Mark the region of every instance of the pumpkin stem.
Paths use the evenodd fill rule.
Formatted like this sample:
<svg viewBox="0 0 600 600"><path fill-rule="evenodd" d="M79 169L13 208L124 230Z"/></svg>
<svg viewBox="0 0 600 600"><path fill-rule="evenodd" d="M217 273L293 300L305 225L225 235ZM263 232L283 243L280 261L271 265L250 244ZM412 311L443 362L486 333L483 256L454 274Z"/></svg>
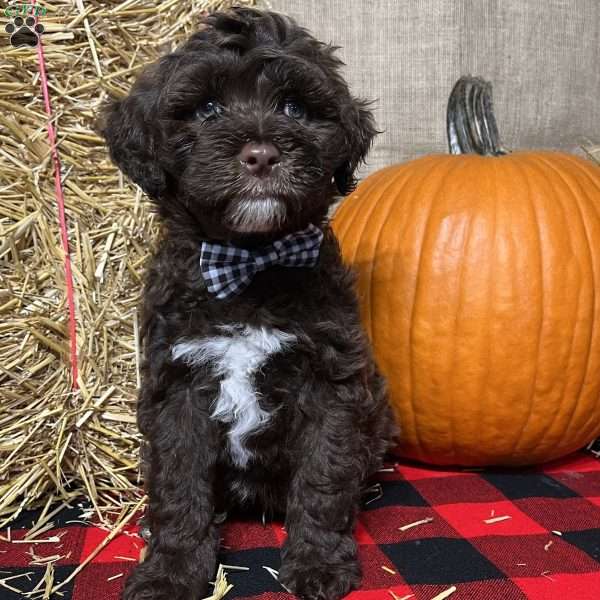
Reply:
<svg viewBox="0 0 600 600"><path fill-rule="evenodd" d="M501 145L492 104L492 84L478 77L464 76L458 80L450 94L447 111L447 131L450 153L454 155L469 153L475 153L487 156L500 156L508 153Z"/></svg>

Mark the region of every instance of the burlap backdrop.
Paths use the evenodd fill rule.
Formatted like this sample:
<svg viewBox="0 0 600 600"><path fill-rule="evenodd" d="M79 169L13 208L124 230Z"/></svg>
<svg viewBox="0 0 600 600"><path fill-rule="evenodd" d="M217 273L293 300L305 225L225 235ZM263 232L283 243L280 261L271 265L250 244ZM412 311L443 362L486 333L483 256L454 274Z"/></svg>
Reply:
<svg viewBox="0 0 600 600"><path fill-rule="evenodd" d="M447 151L445 114L448 95L457 79L464 74L478 75L493 83L496 113L502 140L509 149L552 148L581 153L580 144L600 143L600 2L596 0L299 0L270 0L272 8L293 16L323 40L341 46L340 55L347 64L345 74L356 94L373 100L378 126L385 131L377 138L364 173L427 153Z"/></svg>

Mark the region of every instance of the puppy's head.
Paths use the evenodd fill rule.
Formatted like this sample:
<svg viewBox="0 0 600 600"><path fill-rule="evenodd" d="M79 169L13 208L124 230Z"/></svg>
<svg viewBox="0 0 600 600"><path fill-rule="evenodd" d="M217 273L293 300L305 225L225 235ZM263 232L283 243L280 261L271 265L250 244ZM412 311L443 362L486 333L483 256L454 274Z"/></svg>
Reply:
<svg viewBox="0 0 600 600"><path fill-rule="evenodd" d="M322 221L336 193L347 194L354 186L354 171L367 152L375 132L372 116L363 102L353 98L339 72L342 62L333 55L336 48L320 43L288 17L274 13L239 8L227 13L216 13L204 19L206 27L175 52L164 57L143 72L126 98L112 103L106 110L103 129L113 161L157 203L163 217L197 224L200 230L218 239L286 232Z"/></svg>

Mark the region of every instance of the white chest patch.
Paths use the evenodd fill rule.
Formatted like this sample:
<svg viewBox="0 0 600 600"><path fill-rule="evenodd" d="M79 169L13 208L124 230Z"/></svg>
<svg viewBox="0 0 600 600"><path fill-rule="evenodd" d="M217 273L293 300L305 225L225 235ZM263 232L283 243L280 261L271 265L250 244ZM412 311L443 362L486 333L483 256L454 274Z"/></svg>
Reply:
<svg viewBox="0 0 600 600"><path fill-rule="evenodd" d="M180 359L191 365L210 364L216 376L221 377L219 394L211 406L211 418L227 423L232 423L228 432L230 454L235 464L241 468L245 468L252 453L244 446L245 439L269 420L270 414L261 408L258 401L258 393L254 386L254 375L266 362L271 355L285 350L296 340L296 336L277 329L256 328L245 325L225 325L219 327L222 335L178 342L172 346L172 356L174 360Z"/></svg>

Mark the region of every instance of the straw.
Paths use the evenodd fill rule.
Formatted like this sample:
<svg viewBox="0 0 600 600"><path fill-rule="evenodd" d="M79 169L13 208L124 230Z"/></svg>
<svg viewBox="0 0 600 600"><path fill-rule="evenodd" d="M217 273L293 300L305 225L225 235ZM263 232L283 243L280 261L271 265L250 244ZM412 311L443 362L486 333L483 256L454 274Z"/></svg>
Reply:
<svg viewBox="0 0 600 600"><path fill-rule="evenodd" d="M181 0L158 3L139 0L112 2L58 0L47 6L47 14L40 17L51 115L50 121L56 135L57 161L51 151L36 48L11 48L6 36L0 73L0 528L26 509L66 503L82 495L88 496L100 521L110 527L114 516L134 507L143 495L139 485L139 436L134 420L141 360L137 311L146 262L160 233L156 216L140 190L128 182L109 161L104 142L95 131L98 109L108 96L123 97L143 65L173 48L197 29L202 13L233 4L224 0ZM77 327L78 390L71 390L71 342L64 246L59 227L54 172L57 165L64 195L66 230L70 252L74 292L73 309ZM254 0L238 1L234 4L255 5ZM34 526L39 530L48 521L48 517Z"/></svg>

